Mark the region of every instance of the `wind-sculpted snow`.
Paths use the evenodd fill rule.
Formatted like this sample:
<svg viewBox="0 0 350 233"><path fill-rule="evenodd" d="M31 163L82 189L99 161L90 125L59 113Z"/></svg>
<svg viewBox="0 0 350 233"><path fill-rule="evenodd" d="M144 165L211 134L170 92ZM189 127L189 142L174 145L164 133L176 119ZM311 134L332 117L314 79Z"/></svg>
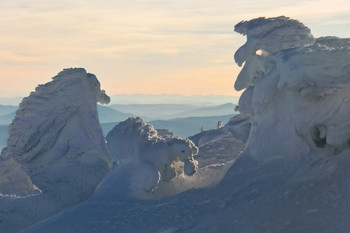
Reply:
<svg viewBox="0 0 350 233"><path fill-rule="evenodd" d="M150 125L145 123L140 117L135 118L130 118L125 121L120 123L109 132L106 138L108 147L114 162L117 164L131 164L137 167L130 171L131 181L131 189L138 195L147 192L156 192L158 188L164 182L168 182L177 177L185 175L190 176L196 173L197 167L197 162L193 157L198 153L198 149L191 140L178 137L167 130L156 130Z"/></svg>
<svg viewBox="0 0 350 233"><path fill-rule="evenodd" d="M42 194L8 201L3 197L0 202L10 203L18 208L14 212L26 220L13 226L9 224L4 227L18 227L29 222L34 221L87 198L93 193L97 186L109 171L112 164L99 123L97 111L97 102L104 103L109 103L110 99L101 88L95 75L87 73L84 69L63 69L52 81L38 87L27 97L23 99L9 128L9 137L7 141L7 147L2 150L0 165L0 192L7 194L26 195L41 190ZM0 203L2 207L7 205Z"/></svg>
<svg viewBox="0 0 350 233"><path fill-rule="evenodd" d="M70 117L80 116L86 118L82 123L87 132L83 134L85 138L79 139L78 144L72 143L75 147L68 147L68 142L60 148L54 148L54 153L50 156L52 161L59 159L63 155L68 158L73 158L89 148L103 146L103 141L98 133L99 126L96 111L96 102L109 103L110 99L104 92L100 90L100 85L95 75L86 73L84 69L68 69L63 71L53 78L53 81L43 85L39 85L34 92L31 93L29 97L24 98L20 105L15 118L9 127L9 138L7 142L7 147L2 151L2 156L10 155L23 163L27 163L42 153L53 147L59 133L69 122Z"/></svg>
<svg viewBox="0 0 350 233"><path fill-rule="evenodd" d="M350 39L342 39L335 37L325 37L314 39L308 28L298 21L283 17L269 19L261 18L242 22L236 25L235 31L247 36L247 43L238 50L235 55L236 62L241 65L245 60L245 65L238 77L235 84L237 90L247 87L239 102L239 108L241 113L249 116L254 123L251 136L250 147L259 153L264 155L260 149L265 148L276 154L306 154L310 151L320 148L324 148L323 152L327 154L337 154L349 147L350 131L350 122L345 119L350 112L349 103L350 97L349 93L350 85ZM284 142L274 145L282 138L289 138Z"/></svg>
<svg viewBox="0 0 350 233"><path fill-rule="evenodd" d="M247 36L247 42L237 50L234 56L236 62L240 67L244 62L244 66L239 74L235 83L235 90L241 90L254 85L258 81L267 73L270 66L271 66L270 55L275 53L281 50L293 48L312 44L314 42L314 38L311 34L309 29L301 23L283 16L275 18L259 18L248 21L242 21L235 26L235 31L239 33Z"/></svg>

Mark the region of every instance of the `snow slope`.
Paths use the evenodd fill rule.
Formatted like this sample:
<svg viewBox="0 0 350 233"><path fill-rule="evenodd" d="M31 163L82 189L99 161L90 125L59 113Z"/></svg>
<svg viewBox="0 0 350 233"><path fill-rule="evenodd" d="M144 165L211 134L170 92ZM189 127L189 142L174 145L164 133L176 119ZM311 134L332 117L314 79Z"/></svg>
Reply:
<svg viewBox="0 0 350 233"><path fill-rule="evenodd" d="M350 178L349 111L350 49L349 40L334 37L314 38L308 28L298 21L283 16L272 18L259 18L248 21L243 21L236 25L235 31L247 36L247 42L235 53L235 59L238 64L244 66L235 83L235 89L245 89L239 101L239 110L243 118L247 117L251 120L250 133L244 151L234 162L222 180L216 185L204 188L189 190L175 196L147 201L133 198L123 190L128 188L125 184L128 167L116 168L110 173L101 187L92 198L68 210L58 214L22 232L200 232L293 233L299 232L318 233L348 233L350 228ZM237 128L247 126L236 121ZM198 142L206 137L197 136ZM247 138L244 133L238 137Z"/></svg>
<svg viewBox="0 0 350 233"><path fill-rule="evenodd" d="M97 109L97 102L108 103L110 99L101 88L95 75L87 73L84 69L63 69L52 81L38 87L27 97L23 99L9 128L9 136L6 147L1 151L0 170L1 175L0 186L0 193L5 194L0 196L0 205L3 209L0 213L0 232L11 232L33 223L58 211L88 198L95 190L97 186L109 171L112 164L98 120Z"/></svg>

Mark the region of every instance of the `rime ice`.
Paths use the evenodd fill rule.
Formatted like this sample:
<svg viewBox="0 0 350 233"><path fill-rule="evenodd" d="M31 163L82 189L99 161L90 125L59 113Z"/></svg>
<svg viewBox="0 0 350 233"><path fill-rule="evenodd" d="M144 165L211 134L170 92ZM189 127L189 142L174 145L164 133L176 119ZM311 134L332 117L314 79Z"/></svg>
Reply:
<svg viewBox="0 0 350 233"><path fill-rule="evenodd" d="M9 128L9 137L7 141L7 147L2 150L0 165L0 192L7 194L25 195L33 192L39 188L43 193L35 197L29 197L18 200L14 205L20 205L16 211L24 215L35 215L39 219L47 215L88 198L95 190L97 186L109 171L112 164L99 123L97 111L97 102L109 103L110 99L100 88L100 84L95 75L87 73L84 69L63 69L52 81L38 87L27 97L23 99ZM34 204L38 205L27 212L21 209Z"/></svg>
<svg viewBox="0 0 350 233"><path fill-rule="evenodd" d="M147 124L140 118L130 118L125 121L120 123L109 132L106 139L109 150L115 163L126 163L137 164L138 169L130 172L133 177L132 184L135 190L146 192L155 192L161 182L166 182L182 174L190 176L196 172L197 162L193 157L198 153L198 149L191 140L180 138L167 130L155 130L152 125Z"/></svg>
<svg viewBox="0 0 350 233"><path fill-rule="evenodd" d="M242 114L250 116L252 122L254 122L248 149L252 148L252 154L266 154L268 149L269 153L281 155L291 154L292 157L301 154L312 153L319 148L325 148L322 153L329 155L337 154L349 147L350 122L345 119L350 113L349 96L350 84L350 40L331 37L314 38L307 27L298 21L283 17L275 18L260 18L242 22L236 25L235 31L247 36L247 42L235 53L235 60L239 65L246 62L234 85L237 90L246 88L239 101L239 109ZM275 143L284 137L285 141L277 143ZM258 51L266 51L262 55Z"/></svg>

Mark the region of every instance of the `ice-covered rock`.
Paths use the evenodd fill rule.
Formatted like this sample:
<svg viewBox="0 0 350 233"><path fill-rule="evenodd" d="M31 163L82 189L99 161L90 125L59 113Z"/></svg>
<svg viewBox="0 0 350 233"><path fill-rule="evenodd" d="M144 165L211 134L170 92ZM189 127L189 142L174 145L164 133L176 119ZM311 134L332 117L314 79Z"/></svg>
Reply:
<svg viewBox="0 0 350 233"><path fill-rule="evenodd" d="M350 73L350 40L333 37L325 37L314 39L308 28L298 21L283 17L275 18L260 18L249 21L244 21L236 25L235 31L247 36L247 43L236 52L235 59L238 64L245 62L245 67L252 66L247 69L243 68L236 81L235 87L238 91L243 88L247 88L242 95L239 102L239 110L241 114L249 116L253 124L249 145L250 154L260 157L264 154L287 155L294 156L308 153L323 148L322 152L331 155L339 153L349 146L350 132L350 121L345 120L350 111L349 105ZM259 54L258 50L267 51ZM262 59L263 65L257 61ZM255 74L260 74L259 78Z"/></svg>
<svg viewBox="0 0 350 233"><path fill-rule="evenodd" d="M242 21L235 26L235 31L239 33L247 36L247 42L237 50L234 56L236 63L240 66L244 63L242 70L238 76L235 85L235 90L241 90L255 85L255 83L265 76L271 66L270 55L282 50L313 44L315 38L310 34L310 29L299 22L283 16L279 17L273 18L266 18L262 17L248 21Z"/></svg>
<svg viewBox="0 0 350 233"><path fill-rule="evenodd" d="M84 69L65 69L52 79L54 80L44 85L40 85L29 96L23 99L9 128L9 136L6 147L2 150L1 155L2 159L11 158L20 163L36 185L45 192L48 188L47 184L63 183L73 189L82 189L83 194L90 185L89 194L108 171L111 163L100 126L96 106L96 102L109 103L110 99L101 88L95 75L87 73ZM94 170L98 172L94 175L87 170Z"/></svg>
<svg viewBox="0 0 350 233"><path fill-rule="evenodd" d="M140 117L135 118L130 118L125 121L120 123L111 130L106 137L107 145L113 159L116 164L130 164L135 165L137 169L129 172L133 178L130 185L136 190L141 192L153 192L157 189L161 182L167 182L176 177L183 175L191 176L196 172L197 166L197 162L193 157L198 153L198 149L190 139L178 137L168 130L163 129L158 131L154 129L152 125L146 124Z"/></svg>
<svg viewBox="0 0 350 233"><path fill-rule="evenodd" d="M100 182L111 169L112 161L108 152L99 122L97 110L97 101L103 104L109 103L110 99L100 88L100 84L95 75L87 73L83 68L63 69L52 81L38 87L27 97L23 99L9 128L9 136L6 147L2 150L0 165L0 191L9 194L28 194L38 187L43 193L42 195L9 201L15 206L38 205L28 212L19 207L17 211L25 218L35 221L54 212L88 198L93 193ZM17 223L18 227L24 223Z"/></svg>

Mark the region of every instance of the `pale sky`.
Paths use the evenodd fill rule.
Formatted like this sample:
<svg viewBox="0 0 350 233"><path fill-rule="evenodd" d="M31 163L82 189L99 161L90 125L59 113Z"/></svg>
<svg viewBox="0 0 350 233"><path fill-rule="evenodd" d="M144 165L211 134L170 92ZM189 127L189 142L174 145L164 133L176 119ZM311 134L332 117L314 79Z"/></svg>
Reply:
<svg viewBox="0 0 350 233"><path fill-rule="evenodd" d="M265 1L251 0L238 1L234 0L93 0L77 0L73 1L63 0L0 0L0 81L0 96L5 97L26 96L39 84L45 83L64 68L73 67L82 67L99 78L101 85L110 95L139 93L148 94L182 94L187 95L198 94L239 95L233 88L234 81L240 69L233 61L233 54L245 41L244 37L234 33L234 25L242 20L247 20L261 16L272 17L283 15L299 20L309 27L315 37L331 35L342 37L350 37L350 4L348 0L309 0L283 1L269 0Z"/></svg>

